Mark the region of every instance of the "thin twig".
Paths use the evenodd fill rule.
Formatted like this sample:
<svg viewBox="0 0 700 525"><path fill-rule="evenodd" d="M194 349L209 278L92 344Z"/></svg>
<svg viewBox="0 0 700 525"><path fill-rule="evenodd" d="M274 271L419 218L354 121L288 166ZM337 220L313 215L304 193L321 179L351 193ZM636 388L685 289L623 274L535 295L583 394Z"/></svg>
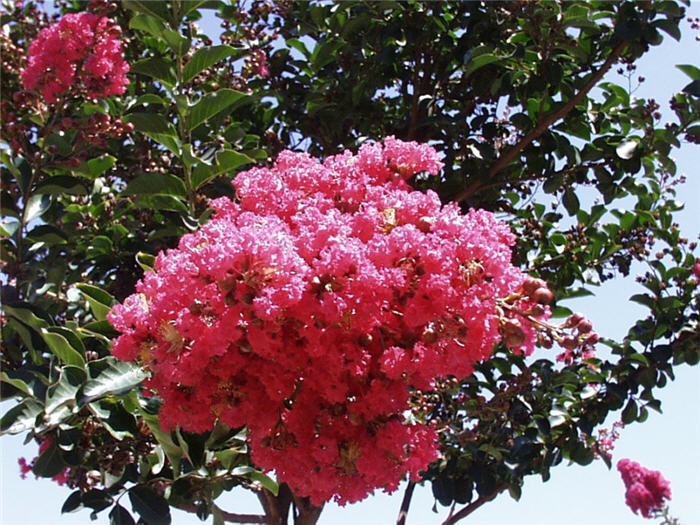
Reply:
<svg viewBox="0 0 700 525"><path fill-rule="evenodd" d="M508 484L504 483L486 497L482 496L459 511L455 514L448 517L441 525L453 525L473 512L486 503L494 499L509 486Z"/></svg>
<svg viewBox="0 0 700 525"><path fill-rule="evenodd" d="M227 512L220 509L218 510L225 521L232 523L244 524L253 523L263 524L267 523L267 519L265 515L247 514L240 514ZM197 507L193 505L176 505L177 508L186 512L195 513L197 512Z"/></svg>
<svg viewBox="0 0 700 525"><path fill-rule="evenodd" d="M416 482L410 481L407 485L401 505L396 525L405 525L408 511Z"/></svg>

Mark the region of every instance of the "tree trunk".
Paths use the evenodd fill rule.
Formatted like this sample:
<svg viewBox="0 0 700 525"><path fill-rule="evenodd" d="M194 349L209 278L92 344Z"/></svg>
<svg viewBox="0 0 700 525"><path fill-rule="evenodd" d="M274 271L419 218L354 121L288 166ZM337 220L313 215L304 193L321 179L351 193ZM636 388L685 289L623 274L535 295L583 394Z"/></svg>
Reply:
<svg viewBox="0 0 700 525"><path fill-rule="evenodd" d="M323 507L324 506L318 507L314 506L308 498L302 498L294 496L294 502L295 506L294 525L316 525L320 517Z"/></svg>
<svg viewBox="0 0 700 525"><path fill-rule="evenodd" d="M258 497L263 507L267 521L265 525L287 525L288 521L290 507L293 500L293 495L289 486L283 483L279 487L278 495L274 496L271 492L266 489L258 493Z"/></svg>
<svg viewBox="0 0 700 525"><path fill-rule="evenodd" d="M279 487L279 491L277 496L266 490L258 493L258 497L263 507L266 519L266 525L288 525L290 508L293 508L293 525L316 525L320 517L323 507L317 507L312 504L308 498L302 498L294 495L288 485L282 483Z"/></svg>

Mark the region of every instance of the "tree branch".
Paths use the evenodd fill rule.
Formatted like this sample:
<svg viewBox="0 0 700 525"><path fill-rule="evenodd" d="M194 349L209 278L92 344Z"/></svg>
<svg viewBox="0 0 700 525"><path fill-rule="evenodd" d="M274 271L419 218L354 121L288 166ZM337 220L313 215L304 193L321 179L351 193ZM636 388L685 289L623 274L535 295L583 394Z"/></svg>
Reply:
<svg viewBox="0 0 700 525"><path fill-rule="evenodd" d="M243 514L239 514L231 513L221 510L220 511L221 515L226 522L241 524L248 523L257 523L262 524L266 523L267 519L264 515Z"/></svg>
<svg viewBox="0 0 700 525"><path fill-rule="evenodd" d="M566 168L549 174L539 174L513 180L499 180L484 184L475 185L462 191L464 195L463 200L477 192L502 186L509 184L516 185L524 182L537 181L541 181L547 178L556 176L572 174L582 170L589 170L593 168L605 166L606 162L593 162L589 163L584 163Z"/></svg>
<svg viewBox="0 0 700 525"><path fill-rule="evenodd" d="M473 512L486 503L494 499L509 486L508 484L504 483L487 496L481 496L476 500L460 510L455 514L448 517L441 525L453 525Z"/></svg>
<svg viewBox="0 0 700 525"><path fill-rule="evenodd" d="M294 518L294 525L315 525L320 517L323 508L323 504L319 507L314 506L311 502L310 498L293 495L293 500L296 511Z"/></svg>
<svg viewBox="0 0 700 525"><path fill-rule="evenodd" d="M558 109L548 114L529 132L523 137L513 146L502 154L492 166L489 170L489 175L493 177L518 156L518 154L530 144L534 140L544 133L551 125L568 114L590 91L602 78L617 60L622 52L628 44L625 42L620 42L614 49L610 55L599 69L593 74L589 80L578 93L572 97L569 101ZM455 197L455 202L461 202L474 192L475 188L467 188Z"/></svg>
<svg viewBox="0 0 700 525"><path fill-rule="evenodd" d="M502 155L492 166L489 171L490 176L496 174L511 161L526 147L535 139L545 132L552 124L567 115L587 94L602 78L617 60L624 49L627 45L627 42L622 42L617 45L604 63L580 91L565 104L557 110L552 112L546 116L527 134L516 144Z"/></svg>
<svg viewBox="0 0 700 525"><path fill-rule="evenodd" d="M399 514L397 520L396 525L405 525L408 511L416 482L410 481L407 485L401 505Z"/></svg>
<svg viewBox="0 0 700 525"><path fill-rule="evenodd" d="M219 509L219 511L224 520L228 522L241 524L254 523L263 524L267 523L267 518L263 515L230 513ZM186 512L193 513L197 513L197 507L193 505L176 505L175 507Z"/></svg>

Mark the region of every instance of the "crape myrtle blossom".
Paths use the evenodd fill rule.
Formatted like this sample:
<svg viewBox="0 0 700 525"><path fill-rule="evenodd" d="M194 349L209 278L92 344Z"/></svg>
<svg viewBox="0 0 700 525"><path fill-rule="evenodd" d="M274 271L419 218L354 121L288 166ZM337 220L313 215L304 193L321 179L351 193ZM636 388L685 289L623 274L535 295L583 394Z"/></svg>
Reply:
<svg viewBox="0 0 700 525"><path fill-rule="evenodd" d="M509 263L514 235L488 211L461 212L456 204L441 205L436 193L413 191L404 179L419 173L437 174L443 165L432 147L389 137L381 144L364 144L356 155L348 151L320 162L304 153L282 152L272 168L255 168L237 175L234 181L238 199L219 198L211 204L216 214L198 232L183 236L177 248L157 255L155 266L137 285L137 292L112 309L108 319L123 334L114 342L113 353L120 359L139 362L153 372L146 385L165 401L159 414L163 425L199 432L211 429L217 419L232 427L248 426L253 463L271 472L317 505L332 498L342 504L360 500L379 487L392 492L406 474L415 479L438 456L436 430L427 424L405 421L412 389L432 389L434 377L469 376L475 363L488 358L497 342L506 338L516 351L531 353L538 334L530 323L517 321L518 338L503 328L517 315L497 308L497 302L509 297L518 311L526 311L535 303L521 288L527 276ZM550 315L547 306L538 309L541 320Z"/></svg>
<svg viewBox="0 0 700 525"><path fill-rule="evenodd" d="M27 66L22 73L24 87L41 93L45 100L50 103L57 102L59 96L75 86L81 86L89 98L101 98L124 93L128 82L126 77L129 67L123 58L122 43L120 39L121 28L108 18L87 12L72 14L66 14L57 22L41 30L37 38L31 43L28 54Z"/></svg>
<svg viewBox="0 0 700 525"><path fill-rule="evenodd" d="M654 512L663 510L666 501L671 499L670 483L666 480L660 472L647 469L636 462L627 459L623 459L618 462L617 468L620 472L626 488L626 503L635 514L639 513L646 518L654 517Z"/></svg>

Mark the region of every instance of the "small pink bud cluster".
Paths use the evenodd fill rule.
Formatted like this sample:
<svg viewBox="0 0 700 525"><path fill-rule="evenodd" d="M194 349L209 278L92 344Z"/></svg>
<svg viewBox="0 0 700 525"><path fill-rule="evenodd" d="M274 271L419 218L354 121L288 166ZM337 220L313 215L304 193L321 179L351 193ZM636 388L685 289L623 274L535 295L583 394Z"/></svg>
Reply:
<svg viewBox="0 0 700 525"><path fill-rule="evenodd" d="M27 66L22 73L23 82L26 89L39 91L48 103L57 102L58 96L76 87L81 90L90 98L101 98L124 93L128 82L126 77L129 67L123 58L121 36L121 28L108 18L87 12L73 14L66 14L57 22L42 30L30 46Z"/></svg>
<svg viewBox="0 0 700 525"><path fill-rule="evenodd" d="M517 294L526 276L509 262L514 235L488 211L472 211L463 215L455 204L442 206L436 193L413 191L404 179L421 172L436 175L443 165L432 147L388 138L381 144L364 144L356 155L347 151L320 162L303 153L281 152L273 168L254 168L235 177L238 202L223 198L214 201L215 217L197 232L182 237L178 248L158 255L154 271L146 273L135 294L113 309L108 318L121 333L112 350L118 358L140 362L153 372L147 385L165 401L159 414L163 424L201 432L212 428L217 419L232 427L247 425L253 461L317 504L333 498L342 503L360 500L379 487L392 492L407 473L415 479L437 456L437 432L426 424L405 422L411 388L432 390L435 377L470 375L476 362L488 358L501 337L524 354L532 351L538 333L525 319L517 319L517 338L513 329L515 313L499 314L498 300ZM521 309L540 308L539 317L547 317L546 307L523 295L516 302ZM544 301L545 286L535 295Z"/></svg>
<svg viewBox="0 0 700 525"><path fill-rule="evenodd" d="M596 440L597 445L595 452L597 457L603 455L610 459L612 458L612 450L614 450L614 446L617 439L619 439L620 435L619 429L625 425L620 421L615 421L611 429L604 428L598 429L598 437Z"/></svg>
<svg viewBox="0 0 700 525"><path fill-rule="evenodd" d="M42 454L49 448L52 442L49 437L40 443L39 448L39 454L29 464L24 457L18 458L18 463L20 470L20 475L21 479L26 479L28 474L31 473L38 458ZM67 483L69 479L69 473L70 469L68 467L51 479L60 485L63 485Z"/></svg>
<svg viewBox="0 0 700 525"><path fill-rule="evenodd" d="M623 459L618 462L617 468L620 472L626 488L626 503L635 514L639 513L646 518L653 518L656 511L661 511L665 505L665 501L671 499L670 483L665 479L659 471L652 471L629 459Z"/></svg>
<svg viewBox="0 0 700 525"><path fill-rule="evenodd" d="M568 329L569 334L555 334L554 337L560 345L564 348L564 352L557 356L557 360L569 364L578 359L587 359L595 356L595 345L599 342L600 338L598 334L594 332L592 323L580 313L573 313L560 328L560 332Z"/></svg>
<svg viewBox="0 0 700 525"><path fill-rule="evenodd" d="M550 305L554 299L554 296L542 279L528 277L522 285L522 289L523 293L536 303L540 305Z"/></svg>
<svg viewBox="0 0 700 525"><path fill-rule="evenodd" d="M254 49L246 59L245 64L245 70L250 76L259 75L262 79L268 78L269 74L267 54L263 49Z"/></svg>
<svg viewBox="0 0 700 525"><path fill-rule="evenodd" d="M697 259L694 265L693 264L692 272L696 279L700 280L700 259Z"/></svg>

